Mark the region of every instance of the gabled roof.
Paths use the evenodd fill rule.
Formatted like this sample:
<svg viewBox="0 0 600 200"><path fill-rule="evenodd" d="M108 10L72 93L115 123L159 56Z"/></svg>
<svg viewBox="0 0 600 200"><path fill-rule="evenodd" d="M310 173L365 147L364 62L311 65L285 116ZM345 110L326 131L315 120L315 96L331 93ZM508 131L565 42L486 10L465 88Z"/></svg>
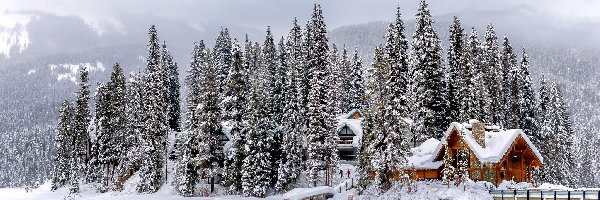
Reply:
<svg viewBox="0 0 600 200"><path fill-rule="evenodd" d="M358 147L362 138L363 133L362 122L362 118L360 119L346 119L338 118L338 124L336 130L337 134L338 133L345 127L349 129L354 133L352 145L354 147Z"/></svg>
<svg viewBox="0 0 600 200"><path fill-rule="evenodd" d="M347 113L342 115L337 118L340 119L355 119L354 114L358 112L360 116L364 116L361 110L359 109L353 109Z"/></svg>
<svg viewBox="0 0 600 200"><path fill-rule="evenodd" d="M441 140L446 142L453 130L456 130L478 159L481 163L498 163L502 159L509 149L519 136L523 138L536 157L543 163L543 159L537 148L533 144L525 133L520 129L501 130L496 132L494 131L485 131L485 148L476 142L470 130L471 124L452 122ZM413 166L414 168L429 169L435 169L442 165L440 161L433 161L442 149L444 143L438 141L434 149L430 154L424 155L413 152L413 156L409 157L409 166ZM433 142L426 142L414 149L429 148L432 146ZM424 156L429 156L429 158L425 160Z"/></svg>

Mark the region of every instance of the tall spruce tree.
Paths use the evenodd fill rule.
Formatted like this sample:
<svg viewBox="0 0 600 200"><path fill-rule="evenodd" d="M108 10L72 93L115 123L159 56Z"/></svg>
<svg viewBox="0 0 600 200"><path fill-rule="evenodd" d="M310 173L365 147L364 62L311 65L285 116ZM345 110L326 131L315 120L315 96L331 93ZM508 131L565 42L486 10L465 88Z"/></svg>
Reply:
<svg viewBox="0 0 600 200"><path fill-rule="evenodd" d="M299 178L302 167L302 139L300 135L300 125L299 120L300 106L300 102L297 98L298 90L297 83L300 79L299 74L299 68L297 66L299 55L299 41L295 32L290 31L286 43L281 52L280 56L286 56L281 61L282 66L287 66L284 98L283 123L282 121L283 131L282 156L280 160L280 164L278 170L278 180L275 187L278 191L286 191L290 189L290 185L294 184L297 180Z"/></svg>
<svg viewBox="0 0 600 200"><path fill-rule="evenodd" d="M375 49L374 60L368 71L368 77L367 92L366 94L368 101L364 114L365 114L363 125L364 132L361 145L359 149L357 170L358 182L358 193L362 194L371 183L371 173L372 171L381 169L379 160L376 154L381 151L376 151L376 147L381 145L380 132L379 130L380 126L381 106L380 97L381 85L377 81L382 79L383 70L386 68L386 64L383 51L381 47L377 46ZM378 183L385 183L380 180L387 180L384 173L378 173L377 176Z"/></svg>
<svg viewBox="0 0 600 200"><path fill-rule="evenodd" d="M125 78L122 69L118 63L113 66L113 70L109 82L105 84L101 84L98 90L98 95L96 103L96 137L97 164L97 168L103 172L96 172L101 175L101 191L106 191L110 185L114 182L114 173L121 157L125 155L125 148L124 143L126 126L128 122L125 110L126 108L126 91Z"/></svg>
<svg viewBox="0 0 600 200"><path fill-rule="evenodd" d="M282 118L283 89L282 78L280 72L281 67L278 63L277 52L273 37L271 33L270 27L267 27L266 35L262 50L262 63L261 63L266 71L264 75L266 80L265 87L267 93L265 95L266 104L265 111L270 115L267 119L270 127L273 141L271 148L271 162L275 163L279 161L281 157L282 134L279 128ZM278 168L276 167L271 169L270 177L272 177L271 184L275 184L277 180L277 172Z"/></svg>
<svg viewBox="0 0 600 200"><path fill-rule="evenodd" d="M186 105L187 107L185 115L186 116L185 123L185 129L189 131L195 131L198 127L199 121L196 117L195 111L197 106L199 102L199 98L201 90L200 84L201 80L205 73L206 69L206 54L207 54L203 40L198 43L195 43L190 64L190 68L186 77L185 81L188 91L186 98Z"/></svg>
<svg viewBox="0 0 600 200"><path fill-rule="evenodd" d="M94 176L93 178L87 177L91 180L101 182L101 186L100 191L106 191L107 182L110 157L116 153L112 141L115 135L111 131L111 104L111 92L108 84L102 83L97 89L95 114L96 132L96 139L92 147L95 151L96 156L93 156L90 163L91 168L98 168L93 170L90 176Z"/></svg>
<svg viewBox="0 0 600 200"><path fill-rule="evenodd" d="M272 164L271 151L270 151L273 138L272 128L267 111L266 104L263 100L265 99L267 83L262 77L264 73L268 73L266 68L262 65L252 76L252 84L251 95L249 101L249 110L251 113L247 116L248 126L248 131L246 135L246 142L244 148L246 157L244 158L241 171L242 191L245 196L265 197L266 196L272 180L271 173ZM260 50L254 53L260 54Z"/></svg>
<svg viewBox="0 0 600 200"><path fill-rule="evenodd" d="M481 64L481 57L480 44L476 30L474 28L467 39L466 52L464 55L465 60L465 64L462 70L462 79L463 83L460 89L459 97L461 101L460 116L460 121L467 121L471 119L476 119L483 120L479 117L482 116L484 108L482 102L483 98L481 95L486 94L482 91L482 77L480 73L484 70L480 70Z"/></svg>
<svg viewBox="0 0 600 200"><path fill-rule="evenodd" d="M538 149L544 160L547 161L549 160L548 156L550 155L547 151L547 145L551 138L547 137L552 135L551 132L553 131L551 121L551 115L550 110L552 110L551 106L552 102L551 93L550 95L551 89L550 85L548 85L547 80L544 74L542 74L539 83L539 99L537 107L537 116L539 120L539 131L530 135L530 138L532 142ZM545 180L544 173L539 174L535 174L534 179L535 182L541 182Z"/></svg>
<svg viewBox="0 0 600 200"><path fill-rule="evenodd" d="M116 173L117 177L115 183L116 189L122 189L124 181L131 176L135 170L140 168L142 160L141 159L141 144L145 122L144 120L146 115L143 83L144 85L143 75L138 72L131 75L129 83L126 90L127 100L125 104L125 111L127 119L127 123L125 127L125 134L123 143L121 147L123 150L123 155L119 159L119 165Z"/></svg>
<svg viewBox="0 0 600 200"><path fill-rule="evenodd" d="M413 105L414 109L412 115L415 122L414 138L412 140L414 146L423 142L430 137L440 138L447 125L445 113L446 113L447 100L445 92L444 73L441 56L442 50L440 42L437 33L433 28L433 20L426 1L421 1L416 17L416 26L411 45L413 48L410 55L410 73L412 77L412 91L411 99L414 100Z"/></svg>
<svg viewBox="0 0 600 200"><path fill-rule="evenodd" d="M574 167L573 144L574 131L572 129L572 124L569 113L567 111L567 107L562 94L562 89L558 86L556 86L555 102L556 110L556 122L558 123L555 127L555 132L558 142L559 147L554 152L560 151L558 157L553 159L563 161L565 162L556 162L560 167L560 173L559 177L552 177L557 181L556 183L563 185L573 185L574 176L572 176Z"/></svg>
<svg viewBox="0 0 600 200"><path fill-rule="evenodd" d="M77 96L73 121L73 156L71 162L71 167L72 171L70 180L71 184L70 190L73 194L79 192L79 184L81 176L87 171L87 164L90 158L90 138L88 132L88 128L90 121L89 104L90 94L89 83L88 85L89 78L88 76L89 72L85 65L80 72L80 89Z"/></svg>
<svg viewBox="0 0 600 200"><path fill-rule="evenodd" d="M232 54L233 61L230 70L225 92L226 99L222 103L224 106L226 116L224 116L225 120L229 120L229 123L232 128L230 134L232 136L233 146L229 148L229 153L227 156L225 163L225 185L229 187L230 192L235 193L240 189L241 177L240 171L241 171L243 156L243 148L244 136L242 132L244 127L242 119L247 112L246 109L248 88L250 84L247 77L242 56L239 45L236 39L234 39Z"/></svg>
<svg viewBox="0 0 600 200"><path fill-rule="evenodd" d="M352 95L351 97L352 77L352 64L349 58L348 52L345 46L344 46L341 52L339 64L340 72L339 71L340 77L339 83L340 93L339 91L338 106L342 113L348 113L351 109Z"/></svg>
<svg viewBox="0 0 600 200"><path fill-rule="evenodd" d="M165 161L166 145L166 139L168 128L167 123L165 95L164 76L164 70L161 61L161 56L159 42L155 26L152 26L149 30L150 39L148 44L149 54L147 58L147 66L144 87L145 92L144 96L146 113L141 143L142 149L142 163L139 174L141 179L137 186L138 192L143 192L154 193L161 187L164 178L163 169Z"/></svg>
<svg viewBox="0 0 600 200"><path fill-rule="evenodd" d="M213 49L214 54L214 62L217 67L217 78L219 85L219 92L223 91L225 83L225 79L227 78L229 70L232 60L231 56L232 44L231 38L229 32L227 28L220 30L219 35L216 40L215 45Z"/></svg>
<svg viewBox="0 0 600 200"><path fill-rule="evenodd" d="M350 76L350 109L357 109L362 110L365 104L364 93L364 84L362 64L362 60L360 56L357 48L355 47L354 53L352 59Z"/></svg>
<svg viewBox="0 0 600 200"><path fill-rule="evenodd" d="M465 61L466 48L465 45L465 35L464 30L461 26L459 19L455 16L450 28L449 47L447 54L447 61L448 65L446 69L446 73L448 77L448 117L450 121L463 121L461 114L462 104L465 101L461 98L465 96L461 93L463 84L469 84L473 80L468 79L470 74L465 68L467 68ZM470 104L466 104L466 107L470 107Z"/></svg>
<svg viewBox="0 0 600 200"><path fill-rule="evenodd" d="M55 190L69 183L70 173L71 172L70 159L72 156L72 139L73 109L71 103L65 100L62 104L59 113L59 122L57 128L58 129L57 134L54 140L55 144L56 153L54 157L53 163L52 180L52 190Z"/></svg>
<svg viewBox="0 0 600 200"><path fill-rule="evenodd" d="M517 102L514 101L514 97L518 96L519 93L517 85L513 84L515 75L515 73L518 74L517 58L514 52L509 40L507 36L504 36L503 41L503 48L501 56L502 80L502 95L502 100L504 103L503 109L504 111L503 117L501 122L501 126L507 129L513 128L517 128L518 124L513 120L519 115L514 115L515 108L519 107ZM514 109L513 106L514 104L516 104ZM516 91L512 90L516 89Z"/></svg>
<svg viewBox="0 0 600 200"><path fill-rule="evenodd" d="M180 101L180 93L179 89L180 85L179 80L179 75L177 63L173 61L170 51L167 49L166 42L163 42L162 49L162 63L165 74L164 83L166 90L165 98L166 98L168 123L169 129L177 132L181 131L180 125L181 121L180 118L181 114Z"/></svg>
<svg viewBox="0 0 600 200"><path fill-rule="evenodd" d="M381 107L377 116L381 116L381 123L378 127L378 136L375 140L381 143L378 150L382 154L378 158L380 163L377 182L381 191L387 191L392 185L391 177L387 177L387 174L406 165L406 159L410 151L408 143L406 140L406 133L409 127L406 122L408 118L408 110L406 93L408 68L406 50L407 48L403 30L403 24L398 10L395 24L388 25L388 36L386 44L384 68L380 71L382 80L373 80L385 84L381 87L380 96Z"/></svg>
<svg viewBox="0 0 600 200"><path fill-rule="evenodd" d="M201 84L201 94L196 112L201 123L198 128L198 133L196 137L198 137L198 156L199 168L204 176L208 181L210 185L210 192L213 193L214 191L215 178L220 170L224 160L223 147L220 140L224 133L223 134L220 121L221 119L221 111L219 107L219 100L217 67L211 61L210 57L206 60L209 60L208 68Z"/></svg>
<svg viewBox="0 0 600 200"><path fill-rule="evenodd" d="M486 32L484 37L482 61L485 69L484 73L484 82L487 83L487 90L489 98L488 112L483 112L488 114L488 122L494 124L499 124L502 118L502 107L503 103L502 98L502 80L502 71L501 64L500 60L499 55L498 39L492 25L488 24Z"/></svg>
<svg viewBox="0 0 600 200"><path fill-rule="evenodd" d="M529 63L527 54L524 48L521 61L520 79L520 94L519 99L521 107L520 110L520 114L519 127L526 133L532 135L536 135L538 130L538 125L536 119L536 103L535 94L532 87L532 81L529 72Z"/></svg>
<svg viewBox="0 0 600 200"><path fill-rule="evenodd" d="M198 165L199 161L199 139L200 141L199 135L194 132L183 132L177 136L180 141L178 148L178 160L176 164L175 171L174 182L173 184L180 195L188 197L195 195L195 189L196 185L200 178L200 166Z"/></svg>
<svg viewBox="0 0 600 200"><path fill-rule="evenodd" d="M324 164L326 176L325 179L325 184L329 186L333 186L333 176L337 171L339 162L339 158L337 148L337 143L339 139L337 130L338 120L337 118L341 113L337 106L339 88L336 87L339 80L338 67L338 54L337 49L334 44L329 54L329 63L324 73L327 84L324 85L326 93L326 122L327 130L324 141Z"/></svg>

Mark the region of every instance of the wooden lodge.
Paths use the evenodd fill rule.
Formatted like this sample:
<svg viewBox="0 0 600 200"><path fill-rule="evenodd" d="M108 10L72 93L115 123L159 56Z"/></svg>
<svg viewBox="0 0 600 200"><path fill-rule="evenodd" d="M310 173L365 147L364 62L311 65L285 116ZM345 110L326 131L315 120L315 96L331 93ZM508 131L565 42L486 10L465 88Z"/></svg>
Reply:
<svg viewBox="0 0 600 200"><path fill-rule="evenodd" d="M466 124L452 123L444 135L441 141L431 138L418 147L413 149L413 154L408 160L409 168L405 170L405 173L413 173L413 179L441 179L444 166L444 154L450 154L445 158L451 158L450 162L454 169L458 169L458 159L468 159L468 169L470 179L477 181L487 181L495 184L499 184L504 180L513 180L517 182L531 182L532 178L532 169L541 167L543 163L543 159L537 149L531 142L528 137L521 129L501 130L496 126L487 126L472 119L471 123ZM460 149L466 149L468 152L468 158L459 158L458 153Z"/></svg>
<svg viewBox="0 0 600 200"><path fill-rule="evenodd" d="M339 140L337 141L337 145L338 155L341 160L352 161L356 159L360 142L362 135L362 128L361 123L363 115L361 111L357 109L353 109L348 113L338 117L338 122L337 131Z"/></svg>

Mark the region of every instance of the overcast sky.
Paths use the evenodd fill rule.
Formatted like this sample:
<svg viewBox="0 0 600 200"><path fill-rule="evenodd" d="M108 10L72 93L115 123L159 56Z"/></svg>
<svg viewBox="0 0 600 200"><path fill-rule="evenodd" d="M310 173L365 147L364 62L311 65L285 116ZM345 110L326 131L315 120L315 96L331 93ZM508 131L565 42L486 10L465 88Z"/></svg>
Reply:
<svg viewBox="0 0 600 200"><path fill-rule="evenodd" d="M418 0L403 1L385 0L316 0L312 1L298 0L136 0L100 0L96 1L80 0L0 0L0 10L4 9L4 13L0 18L0 23L4 26L29 20L23 13L48 13L64 16L79 16L101 33L107 30L118 30L127 33L127 19L131 17L144 18L159 18L183 22L195 30L202 31L221 26L227 27L232 26L248 29L263 30L270 25L276 35L286 34L293 18L297 16L302 25L307 21L314 3L322 4L327 25L330 29L346 25L378 21L390 21L395 13L395 7L399 5L405 20L413 18L419 4ZM485 23L493 22L497 26L508 26L541 30L524 30L517 33L526 33L531 31L544 33L543 37L552 38L565 34L563 30L567 29L576 32L584 27L596 30L600 21L600 0L510 0L494 1L468 0L428 0L433 15L443 16L460 15L468 26L478 26ZM583 37L590 37L594 31L587 31Z"/></svg>

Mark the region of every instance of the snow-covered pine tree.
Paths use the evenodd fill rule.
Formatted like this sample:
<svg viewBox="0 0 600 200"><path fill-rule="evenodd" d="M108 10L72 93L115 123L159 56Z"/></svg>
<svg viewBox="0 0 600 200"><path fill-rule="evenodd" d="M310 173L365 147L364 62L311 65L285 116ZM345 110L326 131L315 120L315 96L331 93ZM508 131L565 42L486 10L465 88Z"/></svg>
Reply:
<svg viewBox="0 0 600 200"><path fill-rule="evenodd" d="M214 183L217 172L219 172L224 160L223 150L223 146L220 139L223 135L222 129L220 121L222 119L219 104L218 79L217 72L218 68L211 62L211 58L208 56L208 67L205 75L201 83L201 94L199 98L199 104L196 110L200 124L198 128L198 132L196 136L198 141L198 160L199 168L203 177L207 179L211 186L209 192L214 193Z"/></svg>
<svg viewBox="0 0 600 200"><path fill-rule="evenodd" d="M72 152L72 131L73 109L71 103L65 100L62 104L59 113L59 122L57 128L57 134L55 138L55 148L56 153L54 157L53 165L52 178L52 190L55 190L69 183L69 178L71 170L70 165L70 160Z"/></svg>
<svg viewBox="0 0 600 200"><path fill-rule="evenodd" d="M342 112L341 106L340 100L341 102L342 82L342 78L340 61L338 49L336 44L332 44L331 49L328 56L329 62L329 66L327 72L328 76L327 77L329 83L328 87L328 102L334 104L333 107L330 107L328 113L332 114L333 119L337 118ZM329 96L329 95L333 95L333 97Z"/></svg>
<svg viewBox="0 0 600 200"><path fill-rule="evenodd" d="M559 166L561 162L550 162L550 161L559 159L560 151L564 151L564 149L558 150L560 142L559 143L555 128L558 124L556 116L557 108L555 103L556 99L557 87L555 83L551 83L547 90L541 90L545 88L540 87L540 92L546 91L548 92L540 93L540 102L547 104L542 108L543 104L540 104L540 110L544 113L539 113L543 120L541 126L541 131L544 134L543 143L540 148L543 157L546 162L542 168L542 172L539 178L541 182L549 182L558 183L554 179L560 176ZM553 153L547 153L549 152L555 152Z"/></svg>
<svg viewBox="0 0 600 200"><path fill-rule="evenodd" d="M267 70L263 65L252 75L252 79L251 95L249 101L249 111L252 111L247 115L248 127L248 131L246 135L246 142L244 148L246 156L243 161L241 174L242 188L243 195L248 196L265 197L271 184L271 170L272 166L271 157L272 132L273 130L269 118L269 113L267 113L266 103L264 101L266 93L266 80L262 79ZM260 50L253 53L260 54Z"/></svg>
<svg viewBox="0 0 600 200"><path fill-rule="evenodd" d="M233 61L230 70L225 89L225 98L222 104L224 109L226 109L224 119L229 121L231 128L232 126L230 135L232 136L233 146L229 148L229 151L225 161L225 176L224 185L228 187L231 193L236 193L240 188L241 176L240 172L244 153L243 155L244 136L242 132L244 128L243 122L242 120L247 111L246 111L248 87L250 86L245 69L241 51L238 43L236 39L234 39L232 54Z"/></svg>
<svg viewBox="0 0 600 200"><path fill-rule="evenodd" d="M101 84L98 90L95 113L96 112L95 120L96 126L96 140L95 147L97 158L94 162L95 167L101 171L96 171L101 186L100 191L106 191L113 182L114 174L120 157L125 156L124 150L125 130L128 122L125 110L126 108L126 91L125 78L122 69L118 63L113 66L113 70L109 82L105 84Z"/></svg>
<svg viewBox="0 0 600 200"><path fill-rule="evenodd" d="M177 63L173 61L170 51L167 49L166 42L163 41L162 50L162 62L165 77L164 80L164 84L166 89L165 100L167 107L167 115L168 125L170 129L177 132L181 131L180 124L180 118L181 114L180 101L179 99L180 95L179 87L180 87L179 79L179 75Z"/></svg>
<svg viewBox="0 0 600 200"><path fill-rule="evenodd" d="M382 72L385 68L386 64L382 47L378 46L375 48L374 61L368 71L368 77L367 92L366 94L368 102L364 112L363 131L362 141L359 150L357 172L357 189L359 194L363 193L371 183L371 172L376 169L374 163L378 162L372 158L376 158L373 154L375 153L374 146L375 141L378 134L374 132L377 131L379 125L377 120L375 119L379 111L379 107L380 84L376 81L382 79Z"/></svg>
<svg viewBox="0 0 600 200"><path fill-rule="evenodd" d="M143 83L144 85L143 75L139 72L130 75L130 80L126 90L127 94L127 100L125 110L127 121L125 134L123 144L122 143L123 154L119 159L119 165L117 168L115 183L115 189L122 189L123 183L136 171L140 168L142 160L141 159L141 149L140 145L144 126L144 119L146 115Z"/></svg>
<svg viewBox="0 0 600 200"><path fill-rule="evenodd" d="M327 123L328 119L327 108L326 89L326 73L328 62L328 53L329 51L328 40L326 36L327 31L323 18L322 11L320 5L315 5L313 11L312 18L307 25L308 54L306 59L309 72L310 85L308 96L307 112L308 124L306 132L308 144L308 159L307 166L309 173L309 181L312 186L318 186L319 172L323 169L325 149L324 143L326 138L328 127Z"/></svg>
<svg viewBox="0 0 600 200"><path fill-rule="evenodd" d="M518 128L518 124L516 124L514 119L519 116L514 114L513 104L519 102L514 102L514 97L519 94L519 91L513 91L513 82L515 75L513 74L518 73L517 57L514 52L509 40L507 36L504 36L503 41L503 48L501 56L502 77L502 93L503 108L504 112L503 117L501 122L501 126L507 129L514 128Z"/></svg>
<svg viewBox="0 0 600 200"><path fill-rule="evenodd" d="M340 79L338 84L340 89L338 101L338 106L342 113L348 113L351 109L350 102L351 104L351 89L352 83L351 85L352 79L352 65L349 59L348 52L345 46L344 46L341 52L339 63L339 69Z"/></svg>
<svg viewBox="0 0 600 200"><path fill-rule="evenodd" d="M199 102L199 98L201 90L200 85L201 80L204 75L206 68L206 54L207 54L204 43L202 40L198 43L195 43L190 64L190 68L186 77L185 81L188 91L186 98L186 105L187 107L185 115L186 116L184 128L188 131L195 131L198 127L199 122L195 114L195 110Z"/></svg>
<svg viewBox="0 0 600 200"><path fill-rule="evenodd" d="M550 87L548 86L546 76L542 74L539 81L539 100L537 106L537 111L536 115L539 125L538 129L540 130L535 133L530 133L530 140L537 148L545 161L549 161L548 154L546 148L546 142L550 138L547 138L552 132L551 124L546 122L549 122L547 115L549 114L548 110L551 105ZM544 180L544 173L536 173L534 177L533 177L535 182L539 183Z"/></svg>
<svg viewBox="0 0 600 200"><path fill-rule="evenodd" d="M72 171L70 180L71 182L71 192L75 193L79 192L79 184L81 176L87 171L87 163L90 158L90 138L88 132L88 128L90 121L89 107L90 91L88 82L89 80L88 74L90 73L85 65L80 72L80 89L77 96L73 121L73 157L71 161L71 167Z"/></svg>
<svg viewBox="0 0 600 200"><path fill-rule="evenodd" d="M497 36L492 25L488 24L486 32L484 37L482 61L485 66L484 79L487 86L487 90L489 98L489 112L484 112L489 115L488 117L489 123L495 124L499 124L502 118L502 105L504 104L502 100L502 76L503 78L501 64L499 57L500 53L499 54L498 40Z"/></svg>
<svg viewBox="0 0 600 200"><path fill-rule="evenodd" d="M573 178L572 176L574 167L573 152L573 139L574 133L571 126L572 123L564 100L562 95L562 91L560 86L556 85L556 94L554 95L555 99L554 103L556 107L556 122L558 123L555 127L555 132L557 139L558 144L558 148L552 152L557 152L558 156L554 161L559 161L554 164L559 165L559 170L560 174L559 177L553 177L555 181L555 184L567 185L571 186L573 183Z"/></svg>
<svg viewBox="0 0 600 200"><path fill-rule="evenodd" d="M224 94L224 98L221 103L224 115L222 120L233 122L232 127L237 131L241 130L240 125L242 120L242 116L246 113L245 108L247 102L246 97L247 92L249 84L247 78L243 60L242 55L239 44L236 39L234 39L232 51L232 63L230 68L229 75L225 81Z"/></svg>
<svg viewBox="0 0 600 200"><path fill-rule="evenodd" d="M225 83L225 79L227 78L230 66L231 66L232 58L231 59L232 42L227 28L221 30L218 37L217 37L213 51L215 55L214 58L214 62L217 67L217 77L219 84L219 92L223 91Z"/></svg>
<svg viewBox="0 0 600 200"><path fill-rule="evenodd" d="M385 155L388 153L387 148L388 146L386 142L390 142L388 138L390 137L386 125L389 125L384 118L388 111L384 110L389 103L390 92L391 90L386 84L377 86L375 85L387 81L391 70L391 66L385 58L385 51L382 58L377 55L373 64L372 80L370 80L370 92L371 98L373 98L369 104L369 118L373 119L368 121L371 138L370 145L367 151L372 153L373 159L371 160L373 169L376 174L374 183L379 189L380 193L384 192L391 187L391 177L388 177L388 172L392 170L390 165L392 161Z"/></svg>
<svg viewBox="0 0 600 200"><path fill-rule="evenodd" d="M384 79L376 81L385 85L382 89L380 98L383 103L381 112L382 118L381 130L385 135L382 148L383 160L386 164L386 169L382 172L387 174L391 171L400 171L406 164L410 151L406 136L409 127L407 123L408 116L407 93L408 78L407 49L407 41L404 35L404 29L398 7L396 22L392 25L388 26L388 36L386 44L385 57L386 65L385 70L381 72ZM391 180L386 180L385 184L380 185L380 188L386 190L391 186Z"/></svg>
<svg viewBox="0 0 600 200"><path fill-rule="evenodd" d="M339 158L337 148L338 141L339 139L337 130L338 120L337 118L341 113L337 106L339 88L336 87L339 80L338 68L338 55L337 48L333 44L329 57L329 63L324 74L327 84L324 85L326 93L326 123L327 129L324 141L324 164L326 176L326 180L325 184L329 186L333 186L333 177L338 170Z"/></svg>
<svg viewBox="0 0 600 200"><path fill-rule="evenodd" d="M277 163L281 157L282 134L279 126L282 120L283 86L280 75L280 68L277 57L277 52L271 32L270 27L267 27L266 35L262 50L262 61L261 63L266 71L263 78L266 79L266 84L264 89L266 89L265 99L266 103L264 111L270 115L265 119L269 121L269 126L272 126L270 132L272 135L273 142L271 148L271 163ZM277 180L277 173L278 167L272 167L270 176L272 179L271 184L275 184Z"/></svg>
<svg viewBox="0 0 600 200"><path fill-rule="evenodd" d="M394 47L392 49L388 49L387 53L394 52L393 60L387 62L392 62L389 73L388 78L390 81L390 87L394 96L391 100L394 105L393 106L395 110L393 112L402 117L408 118L409 113L408 98L409 75L408 52L408 40L406 40L404 23L401 18L400 7L397 7L396 20L395 18L393 36L394 40L392 42ZM391 58L393 56L387 56Z"/></svg>
<svg viewBox="0 0 600 200"><path fill-rule="evenodd" d="M463 72L464 73L463 80L464 83L460 92L462 102L461 111L461 121L467 121L471 119L478 119L487 122L487 115L484 111L488 110L488 102L487 89L483 81L485 69L483 69L482 56L483 58L482 50L477 31L473 27L471 34L467 37L467 42L465 58L466 62Z"/></svg>
<svg viewBox="0 0 600 200"><path fill-rule="evenodd" d="M142 163L139 174L141 179L137 186L137 191L151 193L155 192L161 187L164 178L163 169L165 160L166 146L166 137L168 129L167 123L165 95L164 78L164 69L162 68L159 42L155 26L152 26L149 30L150 39L148 44L149 54L147 58L147 64L146 75L144 85L144 96L146 113L143 131L141 139L141 159Z"/></svg>
<svg viewBox="0 0 600 200"><path fill-rule="evenodd" d="M300 130L299 115L300 111L299 104L300 102L297 98L298 91L297 82L300 80L299 75L299 69L296 64L299 63L298 58L299 56L297 40L293 32L289 32L285 47L282 52L285 51L285 54L279 56L285 56L284 60L281 61L283 66L287 66L287 76L285 85L284 104L282 128L283 132L282 156L278 170L278 180L275 186L276 189L281 192L289 190L292 184L296 182L300 174L302 167L302 139L300 135Z"/></svg>
<svg viewBox="0 0 600 200"><path fill-rule="evenodd" d="M200 178L199 167L198 163L199 161L198 154L199 154L198 150L199 144L198 140L200 139L196 133L197 132L186 131L177 136L180 141L178 148L178 158L175 169L174 181L173 184L180 195L184 196L189 197L194 195L195 189L197 183Z"/></svg>
<svg viewBox="0 0 600 200"><path fill-rule="evenodd" d="M362 60L358 52L358 48L355 47L354 54L352 58L350 77L350 109L357 109L362 110L366 103L365 104L364 92L365 94L364 87L364 82L363 73Z"/></svg>
<svg viewBox="0 0 600 200"><path fill-rule="evenodd" d="M446 73L448 77L448 117L450 121L464 121L460 115L463 101L461 97L465 97L461 93L462 85L470 82L469 75L471 73L465 74L463 70L467 67L465 61L465 55L466 51L465 42L465 35L464 30L461 26L459 19L455 16L450 28L449 47L447 54L447 61L448 65L446 69ZM466 106L470 108L470 105Z"/></svg>
<svg viewBox="0 0 600 200"><path fill-rule="evenodd" d="M453 159L450 154L449 151L446 141L445 140L443 146L445 150L443 158L443 163L444 161L442 172L442 180L444 183L449 185L452 180L454 176L455 169L452 165Z"/></svg>
<svg viewBox="0 0 600 200"><path fill-rule="evenodd" d="M520 68L520 86L519 90L520 112L519 126L523 131L529 135L536 135L538 131L538 126L536 118L536 102L535 95L534 91L532 87L532 81L529 72L529 63L527 54L524 48L523 51Z"/></svg>
<svg viewBox="0 0 600 200"><path fill-rule="evenodd" d="M110 126L111 126L111 92L108 84L103 83L98 86L97 91L95 109L96 137L92 147L93 151L89 169L90 173L88 173L88 180L101 183L100 191L105 192L108 185L108 173L110 157L115 154L114 150L113 141L114 136Z"/></svg>
<svg viewBox="0 0 600 200"><path fill-rule="evenodd" d="M414 108L412 116L415 122L415 137L412 142L414 146L423 142L428 138L434 137L439 139L447 126L446 112L447 100L445 92L444 72L441 55L442 51L441 45L437 33L433 28L433 20L427 3L423 0L420 4L416 17L416 26L411 45L413 49L410 55L410 65L409 72L412 76L412 93L411 97L414 101L412 106Z"/></svg>

